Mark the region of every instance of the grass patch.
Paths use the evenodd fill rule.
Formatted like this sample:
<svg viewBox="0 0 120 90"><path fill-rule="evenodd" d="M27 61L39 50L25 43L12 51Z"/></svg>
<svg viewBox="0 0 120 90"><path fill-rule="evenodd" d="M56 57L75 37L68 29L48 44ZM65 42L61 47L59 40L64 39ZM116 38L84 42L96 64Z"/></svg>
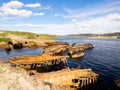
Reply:
<svg viewBox="0 0 120 90"><path fill-rule="evenodd" d="M0 37L4 37L8 35L8 34L4 32L5 33L0 33Z"/></svg>
<svg viewBox="0 0 120 90"><path fill-rule="evenodd" d="M12 40L10 38L0 37L0 42L8 42Z"/></svg>
<svg viewBox="0 0 120 90"><path fill-rule="evenodd" d="M55 38L57 36L53 35L43 34L38 34L29 32L25 32L13 31L4 31L4 32L0 34L0 37L5 37L10 35L21 36L25 37L27 39L46 39Z"/></svg>

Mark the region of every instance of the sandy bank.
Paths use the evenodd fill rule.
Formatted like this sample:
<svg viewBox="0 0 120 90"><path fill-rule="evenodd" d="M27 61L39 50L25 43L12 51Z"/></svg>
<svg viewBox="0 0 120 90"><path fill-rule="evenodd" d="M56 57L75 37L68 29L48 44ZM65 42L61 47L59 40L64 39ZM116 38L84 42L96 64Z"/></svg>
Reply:
<svg viewBox="0 0 120 90"><path fill-rule="evenodd" d="M29 75L26 71L21 68L17 67L11 67L10 64L6 63L4 63L0 62L0 90L60 90L60 88L58 87L53 86L49 84L45 84L45 83L41 81L37 81L33 80L33 78L34 77L30 76Z"/></svg>

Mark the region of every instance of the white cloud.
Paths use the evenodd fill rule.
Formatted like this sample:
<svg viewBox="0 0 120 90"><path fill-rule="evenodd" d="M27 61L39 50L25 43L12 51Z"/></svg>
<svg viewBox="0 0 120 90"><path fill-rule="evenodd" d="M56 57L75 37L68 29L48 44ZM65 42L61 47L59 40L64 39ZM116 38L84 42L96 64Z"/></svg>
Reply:
<svg viewBox="0 0 120 90"><path fill-rule="evenodd" d="M60 15L62 14L58 15L64 18L79 19L90 17L94 17L96 15L101 15L110 13L115 12L120 12L120 0L116 0L113 2L107 2L94 5L85 7L85 8L74 9L64 8L64 12L65 11L69 14Z"/></svg>
<svg viewBox="0 0 120 90"><path fill-rule="evenodd" d="M120 32L120 28L119 30L120 26L120 23L119 25L120 21L120 13L111 13L113 14L109 14L105 16L96 18L89 20L86 21L73 23L76 30L75 29L76 33L80 32L78 33L100 33L115 32Z"/></svg>
<svg viewBox="0 0 120 90"><path fill-rule="evenodd" d="M0 17L3 17L3 13L1 11L0 13Z"/></svg>
<svg viewBox="0 0 120 90"><path fill-rule="evenodd" d="M33 12L29 10L22 9L22 7L25 5L21 2L17 1L11 1L7 3L5 3L3 4L1 8L0 6L0 12L2 15L2 17L6 17L5 18L10 16L11 18L11 16L16 17L14 16L18 17L16 16L23 17L27 17L31 16Z"/></svg>
<svg viewBox="0 0 120 90"><path fill-rule="evenodd" d="M34 13L34 16L42 16L46 13L41 12L39 13Z"/></svg>
<svg viewBox="0 0 120 90"><path fill-rule="evenodd" d="M37 3L33 4L27 4L24 6L31 8L37 8L41 7L41 4L40 3Z"/></svg>
<svg viewBox="0 0 120 90"><path fill-rule="evenodd" d="M4 27L8 27L8 29L11 27L16 27L20 29L24 27L24 28L26 27L29 31L39 33L55 34L59 35L70 34L88 33L106 33L110 32L108 33L115 32L120 32L120 13L110 13L112 14L108 14L108 15L96 18L95 18L88 20L80 22L74 22L66 24L19 24L9 25L5 26L5 25L0 25L0 29L1 28L4 26Z"/></svg>
<svg viewBox="0 0 120 90"><path fill-rule="evenodd" d="M32 11L21 9L21 10L9 8L6 8L1 10L4 12L4 15L9 16L9 15L23 17L28 17L32 15Z"/></svg>
<svg viewBox="0 0 120 90"><path fill-rule="evenodd" d="M42 27L44 25L38 24L15 24L15 26L24 27L32 27L37 28L38 27Z"/></svg>
<svg viewBox="0 0 120 90"><path fill-rule="evenodd" d="M5 19L16 17L23 17L38 16L42 16L45 14L42 12L40 13L36 12L36 13L30 10L24 8L24 6L27 7L33 8L37 8L41 7L41 4L40 3L30 4L26 4L26 5L23 3L19 1L15 0L5 3L3 3L1 7L0 5L0 19L6 18ZM46 7L43 9L50 9L50 7Z"/></svg>
<svg viewBox="0 0 120 90"><path fill-rule="evenodd" d="M24 4L23 3L16 0L15 1L11 1L7 3L4 3L2 7L3 8L22 8Z"/></svg>

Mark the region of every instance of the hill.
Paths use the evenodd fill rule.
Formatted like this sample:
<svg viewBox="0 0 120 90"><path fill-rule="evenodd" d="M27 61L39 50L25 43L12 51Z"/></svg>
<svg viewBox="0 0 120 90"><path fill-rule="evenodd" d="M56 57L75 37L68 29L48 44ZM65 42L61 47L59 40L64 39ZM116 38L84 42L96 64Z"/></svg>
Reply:
<svg viewBox="0 0 120 90"><path fill-rule="evenodd" d="M39 34L28 32L24 32L14 31L10 31L0 30L0 42L3 42L1 41L6 42L13 40L18 40L16 41L21 40L46 40L57 37L54 35L43 34Z"/></svg>
<svg viewBox="0 0 120 90"><path fill-rule="evenodd" d="M87 34L72 34L66 36L70 37L85 37L98 38L120 38L120 32L114 32L116 33L111 33L99 34L95 34L91 33Z"/></svg>

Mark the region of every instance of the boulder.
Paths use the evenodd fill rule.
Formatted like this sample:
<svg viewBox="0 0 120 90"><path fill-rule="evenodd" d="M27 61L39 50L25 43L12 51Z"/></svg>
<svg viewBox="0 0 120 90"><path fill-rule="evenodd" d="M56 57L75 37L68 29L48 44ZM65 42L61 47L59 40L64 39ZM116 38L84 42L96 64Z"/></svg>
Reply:
<svg viewBox="0 0 120 90"><path fill-rule="evenodd" d="M12 45L7 44L9 43L4 42L0 42L0 48L5 48L7 50L11 50L13 48Z"/></svg>

